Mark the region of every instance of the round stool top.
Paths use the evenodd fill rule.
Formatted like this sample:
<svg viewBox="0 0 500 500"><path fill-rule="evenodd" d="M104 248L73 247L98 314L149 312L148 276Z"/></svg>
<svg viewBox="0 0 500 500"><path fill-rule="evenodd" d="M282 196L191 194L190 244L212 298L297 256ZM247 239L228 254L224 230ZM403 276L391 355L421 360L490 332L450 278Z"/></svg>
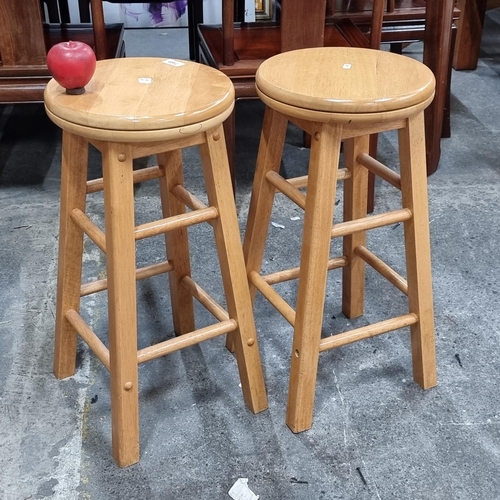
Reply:
<svg viewBox="0 0 500 500"><path fill-rule="evenodd" d="M345 114L376 113L398 110L410 107L432 98L434 93L435 81L434 75L425 65L408 57L379 50L352 48L334 48L324 47L291 51L279 54L268 59L261 64L256 75L256 83L258 91L273 100L286 105L314 111Z"/></svg>
<svg viewBox="0 0 500 500"><path fill-rule="evenodd" d="M157 131L188 126L209 120L232 109L234 102L234 88L230 79L220 72L205 65L182 60L142 57L98 61L93 78L86 86L86 92L81 95L70 95L53 79L48 83L44 95L45 104L50 116L82 127L118 131Z"/></svg>

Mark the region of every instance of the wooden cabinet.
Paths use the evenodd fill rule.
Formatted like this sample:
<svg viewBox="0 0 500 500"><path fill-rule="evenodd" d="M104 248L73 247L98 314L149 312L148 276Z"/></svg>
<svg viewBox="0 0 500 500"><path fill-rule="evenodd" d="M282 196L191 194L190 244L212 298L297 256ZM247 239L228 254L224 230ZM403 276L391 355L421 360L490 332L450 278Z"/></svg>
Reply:
<svg viewBox="0 0 500 500"><path fill-rule="evenodd" d="M0 5L0 103L43 102L43 92L47 83L51 77L46 64L46 53L53 45L62 41L73 40L82 41L95 48L92 24L53 24L45 23L42 14L40 0L1 0ZM106 25L107 51L106 58L120 57L124 55L123 31L123 24Z"/></svg>

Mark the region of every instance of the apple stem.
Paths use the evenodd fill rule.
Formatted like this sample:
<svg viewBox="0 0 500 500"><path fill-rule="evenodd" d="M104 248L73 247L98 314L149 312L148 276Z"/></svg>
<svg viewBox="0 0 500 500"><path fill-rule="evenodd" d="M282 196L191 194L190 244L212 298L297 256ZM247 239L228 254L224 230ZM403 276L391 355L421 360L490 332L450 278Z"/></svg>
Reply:
<svg viewBox="0 0 500 500"><path fill-rule="evenodd" d="M72 95L80 95L84 93L85 93L85 87L80 87L78 88L70 89L66 89L66 93Z"/></svg>

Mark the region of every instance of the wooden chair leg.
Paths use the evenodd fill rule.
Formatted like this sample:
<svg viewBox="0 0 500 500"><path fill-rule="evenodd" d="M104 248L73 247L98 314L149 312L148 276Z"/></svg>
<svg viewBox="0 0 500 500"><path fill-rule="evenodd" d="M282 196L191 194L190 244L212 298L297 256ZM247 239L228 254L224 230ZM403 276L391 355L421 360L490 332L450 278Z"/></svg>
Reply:
<svg viewBox="0 0 500 500"><path fill-rule="evenodd" d="M232 112L223 124L226 143L227 155L229 167L233 190L234 193L236 189L236 181L235 158L235 130L236 126L235 117L235 111L234 108Z"/></svg>
<svg viewBox="0 0 500 500"><path fill-rule="evenodd" d="M220 126L205 133L206 142L200 146L201 158L209 203L217 208L219 215L213 225L229 316L237 322L238 328L233 337L244 399L249 409L255 414L267 408L267 399L254 320L241 243L239 227L232 189L223 131L224 127Z"/></svg>
<svg viewBox="0 0 500 500"><path fill-rule="evenodd" d="M243 249L248 277L253 272L260 272L275 193L275 188L267 181L266 176L269 172L279 173L281 161L285 140L288 121L283 115L270 108L266 107L261 135L250 204L244 240ZM251 284L251 295L253 300L255 296L255 289Z"/></svg>
<svg viewBox="0 0 500 500"><path fill-rule="evenodd" d="M412 211L413 217L404 223L407 271L409 311L416 314L419 321L411 326L411 337L414 379L424 390L437 384L433 310L430 247L425 151L424 142L424 117L422 113L417 116L408 119L408 126L399 131L399 142L402 194L403 207Z"/></svg>
<svg viewBox="0 0 500 500"><path fill-rule="evenodd" d="M259 273L263 257L267 233L274 197L275 190L267 181L265 175L270 171L279 172L282 153L286 134L288 120L273 110L266 108L261 136L251 199L243 247L248 277L252 271ZM226 347L231 353L235 351L233 335L227 335ZM256 291L254 286L250 284L251 299L254 300Z"/></svg>
<svg viewBox="0 0 500 500"><path fill-rule="evenodd" d="M88 152L88 143L86 139L63 131L63 149L61 179L61 192L60 215L58 272L55 334L54 371L55 376L60 379L73 375L75 371L77 340L77 333L64 316L68 310L80 311L80 289L82 269L83 237L83 232L80 228L71 218L72 211L78 209L85 213Z"/></svg>
<svg viewBox="0 0 500 500"><path fill-rule="evenodd" d="M135 256L133 178L132 151L131 145L123 144L107 143L103 153L103 170L106 240L106 250L108 281L109 349L110 357L110 376L113 456L119 466L127 466L137 462L139 458L138 380L137 343L136 281L135 274L136 267Z"/></svg>
<svg viewBox="0 0 500 500"><path fill-rule="evenodd" d="M310 428L312 424L316 380L324 307L326 285L331 238L330 239L335 202L336 187L342 127L334 124L317 124L317 132L313 134L308 179L307 197L304 218L303 242L301 254L296 315L294 330L286 423L293 432L300 432Z"/></svg>
<svg viewBox="0 0 500 500"><path fill-rule="evenodd" d="M375 206L375 187L376 175L369 171L368 175L368 179L367 213L373 213ZM378 134L371 134L370 137L369 149L369 153L373 158L377 158L378 140Z"/></svg>
<svg viewBox="0 0 500 500"><path fill-rule="evenodd" d="M343 237L343 253L349 264L343 268L342 289L342 311L347 318L353 318L363 315L364 308L365 261L355 253L357 246L366 246L366 232L358 232ZM366 206L366 195L368 187L368 171L356 161L359 154L368 152L369 146L369 136L362 136L344 141L344 155L346 166L352 173L351 177L344 181L344 221L348 221L366 217L367 213Z"/></svg>
<svg viewBox="0 0 500 500"><path fill-rule="evenodd" d="M165 233L165 237L168 259L174 262L175 269L168 273L170 288L174 328L176 335L181 335L195 330L194 307L192 294L179 283L184 276L191 276L190 257L188 238L188 231L186 227ZM176 197L172 192L176 185L184 186L182 158L181 150L175 150L170 152L157 155L159 166L164 175L160 179L160 191L163 217L165 218L185 213L185 204Z"/></svg>

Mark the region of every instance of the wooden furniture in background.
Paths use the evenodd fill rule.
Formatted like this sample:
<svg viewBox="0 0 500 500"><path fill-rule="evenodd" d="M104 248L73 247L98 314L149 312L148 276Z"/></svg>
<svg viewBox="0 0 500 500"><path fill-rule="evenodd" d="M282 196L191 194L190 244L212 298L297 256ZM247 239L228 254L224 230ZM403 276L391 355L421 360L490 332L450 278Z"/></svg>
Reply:
<svg viewBox="0 0 500 500"><path fill-rule="evenodd" d="M486 0L457 0L457 6L461 12L461 16L457 23L458 30L456 47L454 52L453 65L454 69L459 70L476 70L479 53L485 14L489 2ZM500 6L500 2L495 2L496 7Z"/></svg>
<svg viewBox="0 0 500 500"><path fill-rule="evenodd" d="M48 115L63 131L60 228L54 372L59 379L75 373L77 334L84 339L110 373L113 456L120 467L139 461L138 364L151 360L229 332L234 343L244 399L251 412L260 412L268 406L232 188L222 128L222 123L232 111L235 91L227 76L204 65L187 61L180 65L166 63L163 58L124 58L98 62L94 77L87 86L87 92L76 99L51 80L45 93L45 102ZM136 280L169 272L169 277L174 330L177 336L138 350ZM208 223L213 227L227 306L227 312L192 280L187 228L198 223ZM134 183L149 179L159 179L163 219L134 226ZM108 292L108 320L109 342L107 348L79 315L80 297L104 290ZM199 145L208 200L208 206L184 188L181 149ZM84 232L106 255L106 278L81 285ZM167 260L136 269L136 239L165 234ZM105 233L85 214L86 195L103 190ZM103 178L87 182L87 163L89 142L103 154ZM215 323L195 327L194 297L215 317ZM157 154L158 166L134 171L132 159ZM150 76L151 82L140 82Z"/></svg>
<svg viewBox="0 0 500 500"><path fill-rule="evenodd" d="M455 0L447 0L428 2L424 0L388 0L388 7L384 15L384 21L382 27L382 42L393 45L418 41L424 42L424 61L431 69L436 77L437 83L435 100L426 111L426 129L428 173L431 174L435 172L439 164L441 137L450 137L450 107L451 75L454 45L453 30L454 25L453 20L458 21L460 17L460 11L454 6ZM340 18L347 16L363 31L367 31L367 18L372 4L371 0L328 0L336 8L332 15L333 19Z"/></svg>
<svg viewBox="0 0 500 500"><path fill-rule="evenodd" d="M434 75L425 65L410 58L388 52L351 48L331 48L323 47L284 53L264 61L256 74L257 91L266 108L244 242L244 252L250 286L261 292L292 326L294 330L286 422L293 432L307 430L312 424L318 359L321 352L401 328L410 326L414 379L424 390L436 385L436 369L424 135L424 110L434 98ZM369 264L408 298L408 311L397 311L394 316L349 331L322 336L324 305L328 270L342 268L342 311L348 319L358 317L364 313L365 264ZM265 274L261 269L274 198L277 190L304 210L300 266ZM403 222L406 259L406 280L367 248L366 235L368 230L392 225ZM312 140L308 176L285 180L279 173L288 121L310 133ZM366 217L368 170L401 191L402 209ZM369 134L397 129L399 137L400 175L369 156ZM296 305L290 305L272 285L297 278L298 282ZM344 197L343 222L333 224L337 181L344 178ZM343 255L330 257L331 238L343 238ZM337 168L342 139L344 143L344 169ZM394 237L394 231L388 231L387 237Z"/></svg>
<svg viewBox="0 0 500 500"><path fill-rule="evenodd" d="M51 24L43 22L40 0L1 0L0 5L0 103L43 102L43 92L51 76L46 65L46 54L53 45L62 41L73 40L83 41L94 48L94 38L92 24ZM123 36L123 24L118 24L103 26L103 36L107 42L107 52L100 52L100 57L112 58L121 56L124 52Z"/></svg>
<svg viewBox="0 0 500 500"><path fill-rule="evenodd" d="M190 59L197 62L199 59L199 42L197 30L197 25L203 23L203 0L188 0L188 29L189 43ZM110 3L123 3L119 0L79 0L80 12L81 20L90 20L90 16L89 1L92 5L92 9L97 12L97 17L94 16L95 21L101 25L104 23L103 5L102 5L103 1ZM135 0L129 3L145 3L141 0ZM105 42L101 40L100 42L105 46ZM160 2L150 2L153 3L162 3Z"/></svg>
<svg viewBox="0 0 500 500"><path fill-rule="evenodd" d="M223 72L231 78L235 87L236 99L257 97L255 86L255 73L263 61L281 52L307 47L336 46L378 47L384 0L376 1L378 6L373 16L374 36L370 41L348 18L325 26L326 10L326 0L287 0L282 2L280 23L263 22L259 23L235 23L235 0L222 0L222 25L198 25L200 41L200 57L203 62ZM230 164L232 168L233 182L235 177L234 164L235 120L234 115L224 124Z"/></svg>

